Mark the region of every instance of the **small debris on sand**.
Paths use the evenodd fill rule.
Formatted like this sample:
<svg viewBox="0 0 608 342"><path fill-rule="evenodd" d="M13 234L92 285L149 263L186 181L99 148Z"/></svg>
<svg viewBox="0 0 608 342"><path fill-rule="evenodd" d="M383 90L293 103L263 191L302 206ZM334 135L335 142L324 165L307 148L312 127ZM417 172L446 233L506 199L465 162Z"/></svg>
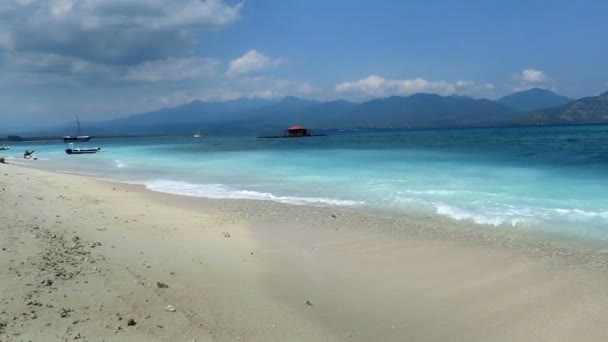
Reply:
<svg viewBox="0 0 608 342"><path fill-rule="evenodd" d="M224 232L222 233L225 238L230 238L231 237L230 233L226 232Z"/></svg>
<svg viewBox="0 0 608 342"><path fill-rule="evenodd" d="M313 305L310 300L308 300L304 303L310 306L314 306Z"/></svg>
<svg viewBox="0 0 608 342"><path fill-rule="evenodd" d="M69 315L72 311L72 309L68 308L62 308L58 311L59 313L61 318L65 318L70 316Z"/></svg>
<svg viewBox="0 0 608 342"><path fill-rule="evenodd" d="M129 320L128 318L127 325L128 326L135 326L137 324L135 320L131 318Z"/></svg>
<svg viewBox="0 0 608 342"><path fill-rule="evenodd" d="M166 311L169 312L176 312L176 310L175 306L171 305L169 305L166 307Z"/></svg>
<svg viewBox="0 0 608 342"><path fill-rule="evenodd" d="M169 285L166 284L161 282L157 282L156 284L158 288L169 288Z"/></svg>

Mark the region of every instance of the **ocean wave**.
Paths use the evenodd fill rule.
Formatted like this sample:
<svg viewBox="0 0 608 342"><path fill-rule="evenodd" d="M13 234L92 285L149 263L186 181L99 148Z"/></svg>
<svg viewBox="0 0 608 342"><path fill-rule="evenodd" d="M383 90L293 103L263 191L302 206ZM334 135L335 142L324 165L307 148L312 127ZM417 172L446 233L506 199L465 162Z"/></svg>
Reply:
<svg viewBox="0 0 608 342"><path fill-rule="evenodd" d="M356 206L364 204L360 201L345 200L321 197L309 197L281 196L270 193L235 189L222 184L196 184L184 182L161 180L156 180L143 183L147 189L154 191L180 195L218 199L238 199L263 200L298 205L320 205L343 206Z"/></svg>
<svg viewBox="0 0 608 342"><path fill-rule="evenodd" d="M435 205L437 215L442 215L460 221L471 221L477 224L494 226L507 225L516 226L527 221L526 217L512 215L508 213L483 213L456 207L441 203Z"/></svg>
<svg viewBox="0 0 608 342"><path fill-rule="evenodd" d="M116 168L123 168L127 166L127 165L122 162L119 160L114 160L114 164Z"/></svg>
<svg viewBox="0 0 608 342"><path fill-rule="evenodd" d="M577 217L581 219L593 219L597 218L604 219L608 219L608 211L588 211L577 209L564 209L558 208L553 210L561 216L573 217Z"/></svg>
<svg viewBox="0 0 608 342"><path fill-rule="evenodd" d="M473 193L472 191L458 190L444 190L434 189L430 189L428 190L405 190L398 192L401 193L415 195L427 195L448 196L452 196L465 194L469 194Z"/></svg>
<svg viewBox="0 0 608 342"><path fill-rule="evenodd" d="M608 219L608 211L595 211L576 209L553 208L539 207L497 207L491 208L485 207L481 207L474 209L466 209L443 203L434 203L436 214L446 216L459 221L470 221L477 224L497 226L504 225L516 226L521 224L554 222L558 223L603 222Z"/></svg>

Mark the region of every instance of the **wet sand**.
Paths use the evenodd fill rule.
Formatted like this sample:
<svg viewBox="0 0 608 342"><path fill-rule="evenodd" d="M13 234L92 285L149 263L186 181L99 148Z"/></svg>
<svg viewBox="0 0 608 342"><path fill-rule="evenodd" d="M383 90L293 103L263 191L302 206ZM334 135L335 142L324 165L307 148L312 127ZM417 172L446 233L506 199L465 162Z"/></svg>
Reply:
<svg viewBox="0 0 608 342"><path fill-rule="evenodd" d="M605 250L543 239L519 232L507 235L502 231L489 232L460 225L446 227L444 222L389 218L333 209L283 205L269 202L196 199L150 192L139 187L29 169L13 165L0 165L0 341L59 341L63 340L110 341L452 341L608 341L608 282Z"/></svg>

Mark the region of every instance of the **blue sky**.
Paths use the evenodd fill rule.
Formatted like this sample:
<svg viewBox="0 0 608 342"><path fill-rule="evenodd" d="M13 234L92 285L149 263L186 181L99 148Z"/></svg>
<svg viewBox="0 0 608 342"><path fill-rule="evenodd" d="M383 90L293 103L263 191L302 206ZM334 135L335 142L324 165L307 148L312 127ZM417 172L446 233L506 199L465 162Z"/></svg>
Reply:
<svg viewBox="0 0 608 342"><path fill-rule="evenodd" d="M515 91L538 86L572 97L595 95L608 89L608 37L608 1L393 1L248 0L244 2L212 0L131 0L4 0L0 6L0 107L5 123L16 124L27 118L43 123L71 117L76 113L87 119L107 118L200 100L226 100L239 97L279 98L288 95L320 99L344 98L359 101L375 97L428 92L495 98Z"/></svg>

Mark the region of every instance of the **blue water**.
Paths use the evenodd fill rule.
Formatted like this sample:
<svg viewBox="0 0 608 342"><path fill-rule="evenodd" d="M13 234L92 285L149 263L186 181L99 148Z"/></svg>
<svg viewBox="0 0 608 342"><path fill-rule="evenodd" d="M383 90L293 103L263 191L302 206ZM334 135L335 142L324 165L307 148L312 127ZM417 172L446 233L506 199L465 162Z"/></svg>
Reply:
<svg viewBox="0 0 608 342"><path fill-rule="evenodd" d="M262 140L252 136L223 135L194 138L98 139L87 145L102 147L104 152L96 155L70 156L63 153L64 144L54 143L49 144L25 143L15 147L13 153L21 152L26 148L35 149L39 159L35 164L59 171L73 172L114 180L142 184L152 190L185 195L218 198L241 198L267 200L296 204L343 206L382 211L397 215L412 214L435 215L487 226L512 226L603 240L608 239L608 126L579 126L570 127L431 130L410 131L336 132L326 137Z"/></svg>

